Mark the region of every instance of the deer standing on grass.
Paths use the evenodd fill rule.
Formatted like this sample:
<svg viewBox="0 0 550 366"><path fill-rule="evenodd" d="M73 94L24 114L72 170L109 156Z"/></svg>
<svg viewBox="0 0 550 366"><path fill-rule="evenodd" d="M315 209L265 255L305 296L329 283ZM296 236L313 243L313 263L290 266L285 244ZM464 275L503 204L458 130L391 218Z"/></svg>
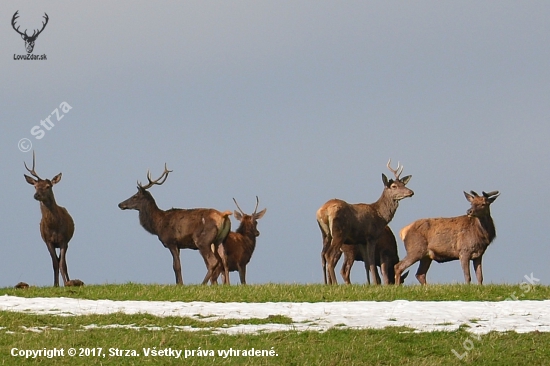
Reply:
<svg viewBox="0 0 550 366"><path fill-rule="evenodd" d="M467 211L467 215L449 218L431 218L418 220L403 228L400 233L400 237L404 242L407 253L406 257L395 266L396 283L401 272L419 260L420 262L416 277L422 285L426 285L426 274L433 259L440 263L459 259L464 273L465 282L469 284L471 280L469 263L472 259L478 283L481 285L483 281L482 268L482 257L487 248L496 236L496 230L490 214L490 206L500 194L497 190L488 193L482 192L482 197L472 190L470 194L464 192L465 197L471 204L471 208Z"/></svg>
<svg viewBox="0 0 550 366"><path fill-rule="evenodd" d="M240 221L240 225L235 232L230 232L222 243L218 248L220 251L224 251L227 259L227 268L229 272L238 271L241 284L246 285L246 266L249 262L256 246L256 239L260 234L257 228L257 221L264 216L267 209L257 212L259 201L256 195L256 207L251 215L246 214L239 206L237 202L233 197L233 199L239 211L234 211L235 218ZM215 278L219 276L221 269L219 266ZM224 283L229 284L229 278L224 279Z"/></svg>
<svg viewBox="0 0 550 366"><path fill-rule="evenodd" d="M222 266L225 272L226 278L229 278L224 256L220 257L218 253L218 247L230 231L231 224L229 217L231 211L220 212L214 209L205 208L185 209L173 208L165 211L158 208L153 197L147 190L154 185L162 185L171 171L165 166L164 171L158 179L152 180L149 170L147 176L149 183L145 186L138 182L137 193L117 206L123 210L130 209L138 210L140 223L145 230L157 237L170 252L173 258L173 268L176 279L176 284L183 285L180 257L180 249L198 249L207 267L207 273L202 283L206 284L209 280L214 284L213 276L218 266Z"/></svg>
<svg viewBox="0 0 550 366"><path fill-rule="evenodd" d="M395 284L395 276L394 267L399 261L396 239L391 229L387 225L381 236L376 243L375 260L377 266L381 268L382 276L385 284ZM341 250L344 255L344 261L341 270L341 274L346 284L351 284L350 279L350 274L354 261L358 261L365 262L365 259L362 257L359 245L343 244ZM408 271L401 276L401 284L408 275ZM366 271L367 283L370 284L369 271ZM380 282L380 279L377 275L377 281Z"/></svg>
<svg viewBox="0 0 550 366"><path fill-rule="evenodd" d="M34 198L40 202L40 208L42 216L40 223L40 230L41 236L47 247L52 260L54 275L54 286L59 287L59 271L60 272L65 286L70 281L66 261L66 253L68 248L68 244L72 237L74 232L74 223L72 218L64 207L58 206L55 199L53 191L53 186L61 181L62 173L60 173L51 179L41 179L35 171L35 154L33 150L33 160L32 169L29 169L24 162L26 170L34 177L24 175L27 182L35 187L35 193ZM59 249L60 253L58 257L56 249Z"/></svg>
<svg viewBox="0 0 550 366"><path fill-rule="evenodd" d="M353 245L364 244L359 246L363 258L367 258L365 265L366 270L369 271L375 283L379 284L376 273L375 255L376 243L388 224L392 219L398 207L400 200L411 196L415 193L405 186L412 176L399 177L403 170L403 166L398 165L397 169L391 169L391 158L387 165L388 169L394 174L395 180L389 179L382 173L382 179L384 186L382 194L376 202L369 204L360 203L356 204L350 204L342 200L336 199L328 200L317 212L317 219L323 238L322 260L325 284L337 284L335 272L335 267L341 254L341 248L344 243Z"/></svg>

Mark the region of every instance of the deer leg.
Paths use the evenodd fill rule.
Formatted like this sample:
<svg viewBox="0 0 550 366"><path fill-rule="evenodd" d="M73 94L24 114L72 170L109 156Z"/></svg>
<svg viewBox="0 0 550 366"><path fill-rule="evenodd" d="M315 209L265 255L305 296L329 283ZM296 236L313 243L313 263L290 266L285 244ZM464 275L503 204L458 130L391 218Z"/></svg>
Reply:
<svg viewBox="0 0 550 366"><path fill-rule="evenodd" d="M201 245L202 246L197 246L207 268L207 272L202 282L203 285L206 285L210 279L212 285L218 284L212 280L217 270L218 266L222 265L219 255L216 250L212 251L210 244L206 245L207 246ZM229 278L224 278L224 283L229 282ZM228 272L227 275L224 271L224 276L228 276Z"/></svg>
<svg viewBox="0 0 550 366"><path fill-rule="evenodd" d="M395 283L396 285L400 285L402 281L401 275L403 272L405 270L418 261L419 259L415 257L409 256L407 253L407 255L403 260L399 262L394 266L395 278Z"/></svg>
<svg viewBox="0 0 550 366"><path fill-rule="evenodd" d="M210 279L212 286L218 282L213 280L218 266L222 265L221 269L223 269L225 277L224 279L224 283L229 283L229 273L226 266L223 264L222 259L219 253L221 240L217 239L218 231L214 222L207 221L201 231L196 233L193 237L194 242L200 253L204 261L207 268L207 272L202 282L203 285L206 285Z"/></svg>
<svg viewBox="0 0 550 366"><path fill-rule="evenodd" d="M478 284L482 285L483 281L482 266L482 258L480 255L480 257L473 259L473 264L475 271L478 283Z"/></svg>
<svg viewBox="0 0 550 366"><path fill-rule="evenodd" d="M381 270L384 284L387 285L390 283L388 272L388 265L387 261L383 260L381 262Z"/></svg>
<svg viewBox="0 0 550 366"><path fill-rule="evenodd" d="M328 284L333 285L338 284L337 279L335 273L335 268L342 254L341 249L341 242L334 247L334 239L333 243L327 252L326 257L327 255L327 266L328 280Z"/></svg>
<svg viewBox="0 0 550 366"><path fill-rule="evenodd" d="M426 278L426 274L433 260L429 257L423 257L420 261L418 271L417 269L416 277L419 282L423 285L427 285Z"/></svg>
<svg viewBox="0 0 550 366"><path fill-rule="evenodd" d="M376 285L380 285L380 278L377 272L376 262L375 260L376 246L376 242L371 240L368 240L366 245L367 259L365 262L365 265L368 261L368 264L371 276Z"/></svg>
<svg viewBox="0 0 550 366"><path fill-rule="evenodd" d="M60 248L59 265L60 269L62 278L64 282L64 285L70 280L69 277L66 261L66 252L68 248L66 247L62 247Z"/></svg>
<svg viewBox="0 0 550 366"><path fill-rule="evenodd" d="M227 254L225 253L225 249L223 245L219 244L218 245L218 250L214 250L214 256L215 254L217 261L218 259L218 263L216 267L221 267L220 272L222 269L224 274L223 279L223 284L226 285L230 285L229 280L229 267L227 264Z"/></svg>
<svg viewBox="0 0 550 366"><path fill-rule="evenodd" d="M238 264L238 270L241 284L244 285L246 285L246 278L245 280L246 274L246 265L244 266L240 266L242 265Z"/></svg>
<svg viewBox="0 0 550 366"><path fill-rule="evenodd" d="M344 261L341 268L341 275L343 279L346 284L351 284L350 279L350 273L353 265L354 259L355 258L350 258L349 254L347 252L345 253L344 254Z"/></svg>
<svg viewBox="0 0 550 366"><path fill-rule="evenodd" d="M368 258L367 250L367 246L365 245L358 244L357 248L360 254L363 259L365 269L366 273L366 283L370 285L370 274L369 270L367 256ZM355 259L356 258L352 259L355 260Z"/></svg>
<svg viewBox="0 0 550 366"><path fill-rule="evenodd" d="M468 284L472 283L471 282L470 265L470 261L469 257L463 254L461 254L459 258L460 260L461 266L463 270L465 282Z"/></svg>
<svg viewBox="0 0 550 366"><path fill-rule="evenodd" d="M52 260L53 269L54 273L54 287L59 287L59 257L58 257L55 249L52 244L46 243L47 245L48 250Z"/></svg>
<svg viewBox="0 0 550 366"><path fill-rule="evenodd" d="M327 252L329 251L330 247L330 238L326 235L325 235L323 231L323 246L321 254L322 267L323 271L323 277L325 286L328 282L327 281L327 268L326 270L327 262Z"/></svg>
<svg viewBox="0 0 550 366"><path fill-rule="evenodd" d="M377 284L381 284L382 282L380 277L379 274L377 266L375 266L375 271Z"/></svg>
<svg viewBox="0 0 550 366"><path fill-rule="evenodd" d="M173 269L175 274L176 282L177 285L183 285L183 281L181 269L180 254L180 250L177 246L173 245L169 247L170 252L173 258Z"/></svg>

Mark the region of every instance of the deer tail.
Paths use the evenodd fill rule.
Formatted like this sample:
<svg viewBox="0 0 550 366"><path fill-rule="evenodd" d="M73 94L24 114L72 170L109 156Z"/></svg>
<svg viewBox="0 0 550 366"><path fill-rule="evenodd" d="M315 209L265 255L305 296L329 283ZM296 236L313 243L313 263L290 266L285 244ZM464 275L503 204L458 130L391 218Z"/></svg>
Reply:
<svg viewBox="0 0 550 366"><path fill-rule="evenodd" d="M408 232L410 229L412 225L411 223L400 230L399 235L402 241L404 241Z"/></svg>

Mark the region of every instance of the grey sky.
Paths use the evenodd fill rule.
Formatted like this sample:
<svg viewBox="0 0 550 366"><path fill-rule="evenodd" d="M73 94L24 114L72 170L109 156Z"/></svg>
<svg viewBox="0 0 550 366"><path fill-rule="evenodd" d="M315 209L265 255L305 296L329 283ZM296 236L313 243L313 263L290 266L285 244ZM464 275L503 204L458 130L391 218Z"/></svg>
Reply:
<svg viewBox="0 0 550 366"><path fill-rule="evenodd" d="M0 134L1 170L4 174L1 211L0 286L11 286L20 281L38 285L52 285L51 260L39 233L40 210L32 187L25 182L23 161L31 164L32 154L19 151L18 140L28 138L37 154L37 172L48 179L63 171L63 179L54 189L57 202L68 209L77 226L67 254L70 275L87 283L175 283L170 254L157 239L140 227L136 211L121 211L116 204L136 193L136 180L145 181L148 168L157 177L166 163L173 171L163 186L150 189L160 208L212 207L221 210L234 210L233 196L245 211L253 211L256 194L268 212L260 222L257 249L248 268L248 283L313 283L323 281L320 262L321 238L314 212L331 197L353 202L375 202L382 192L381 173L390 174L385 166L388 158L403 163L415 196L402 202L390 226L396 235L402 227L419 218L463 215L469 206L461 191L501 191L491 210L498 236L484 256L485 283L518 283L531 272L548 285L548 258L548 156L550 77L549 64L550 4L544 1L514 2L482 2L292 1L79 2L53 1L42 4L7 1L0 11L2 92L0 116L5 130ZM39 28L44 11L50 16L48 25L36 41L34 55L47 54L47 61L15 61L14 55L25 54L24 42L9 24L17 9L21 28ZM184 283L199 283L207 270L197 251L181 251ZM432 264L427 282L463 282L459 261L445 264ZM64 102L73 107L39 140L29 132ZM356 264L351 281L364 283L364 270ZM400 258L406 254L402 243L398 242ZM405 283L417 283L412 275Z"/></svg>

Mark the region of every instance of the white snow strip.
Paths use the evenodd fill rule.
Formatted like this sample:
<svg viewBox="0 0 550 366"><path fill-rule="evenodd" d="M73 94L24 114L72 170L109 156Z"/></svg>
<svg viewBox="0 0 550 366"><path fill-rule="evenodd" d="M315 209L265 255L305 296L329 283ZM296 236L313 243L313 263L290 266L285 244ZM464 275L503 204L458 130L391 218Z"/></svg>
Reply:
<svg viewBox="0 0 550 366"><path fill-rule="evenodd" d="M347 302L293 303L288 302L272 303L225 303L203 302L137 301L90 300L66 298L25 298L5 295L0 297L0 310L38 314L68 316L121 313L130 314L145 313L161 317L169 316L186 317L201 320L267 318L271 315L280 315L292 318L293 324L269 324L253 325L245 324L205 329L218 333L237 334L294 330L301 331L311 330L322 331L335 327L343 329L349 328L358 329L406 326L422 332L433 331L453 331L464 325L469 325L468 331L478 334L483 334L493 331L515 331L520 333L537 331L544 332L550 331L550 300L538 301L512 301L492 302L462 301L414 301L398 300L390 302L357 301ZM199 330L187 326L177 330Z"/></svg>

